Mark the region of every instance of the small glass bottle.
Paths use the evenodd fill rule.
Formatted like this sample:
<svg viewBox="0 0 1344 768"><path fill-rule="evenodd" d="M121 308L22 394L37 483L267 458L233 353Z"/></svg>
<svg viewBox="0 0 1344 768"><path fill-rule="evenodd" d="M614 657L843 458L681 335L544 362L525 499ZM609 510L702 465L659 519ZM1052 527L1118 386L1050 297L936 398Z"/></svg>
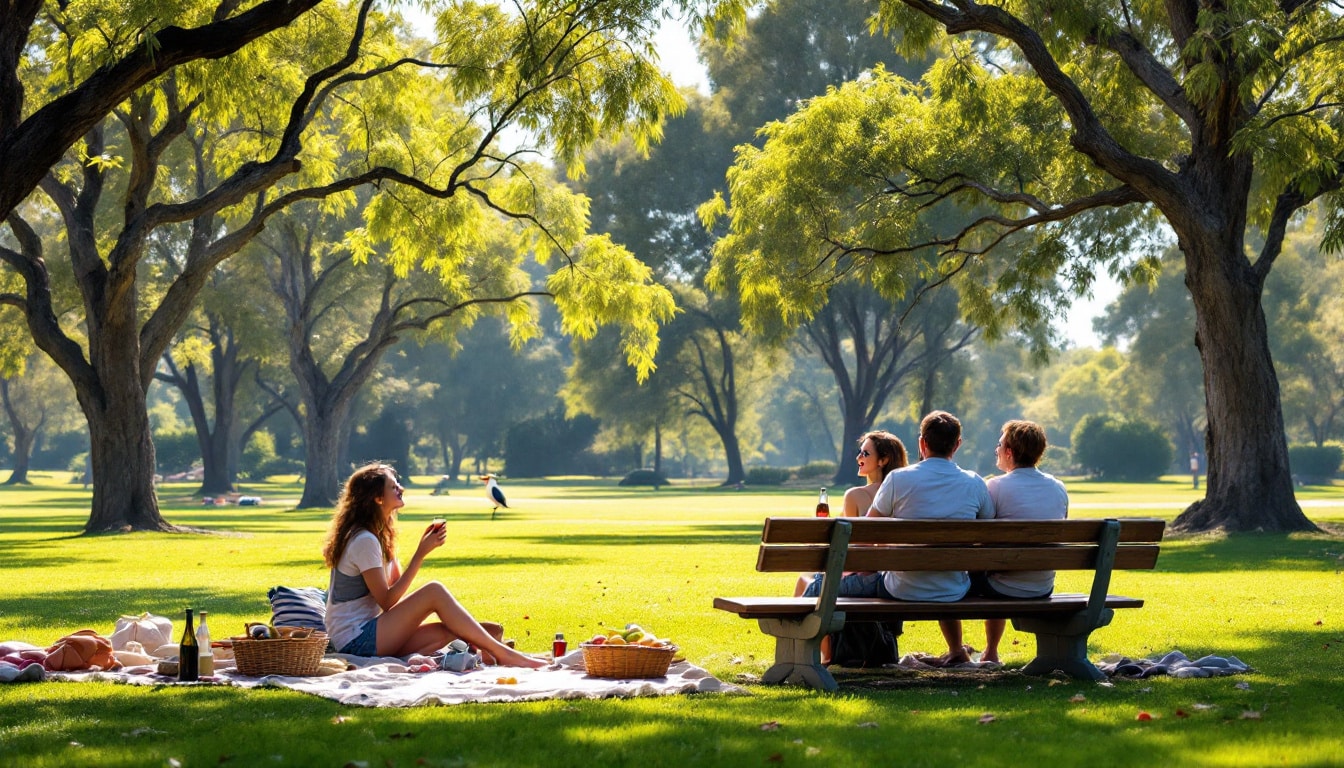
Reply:
<svg viewBox="0 0 1344 768"><path fill-rule="evenodd" d="M211 647L211 640L207 624L207 611L200 610L200 624L196 631L197 641L200 647L199 654L199 676L213 676L214 668L213 651Z"/></svg>
<svg viewBox="0 0 1344 768"><path fill-rule="evenodd" d="M562 632L557 632L553 644L553 658L558 659L567 653L567 643Z"/></svg>
<svg viewBox="0 0 1344 768"><path fill-rule="evenodd" d="M816 517L829 517L829 507L827 491L823 486L820 490L819 499L816 508Z"/></svg>

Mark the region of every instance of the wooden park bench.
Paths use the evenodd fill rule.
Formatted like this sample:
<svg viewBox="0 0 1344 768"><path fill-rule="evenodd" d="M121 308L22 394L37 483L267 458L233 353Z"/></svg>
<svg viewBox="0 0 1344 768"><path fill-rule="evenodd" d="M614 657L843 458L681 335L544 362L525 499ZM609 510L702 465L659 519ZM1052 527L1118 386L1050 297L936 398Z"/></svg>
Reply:
<svg viewBox="0 0 1344 768"><path fill-rule="evenodd" d="M819 597L716 597L714 607L759 621L762 632L776 637L775 664L764 674L763 683L801 683L832 692L838 685L820 661L820 640L829 633L839 631L847 621L961 620L1010 619L1017 630L1036 634L1038 655L1022 670L1027 675L1046 675L1058 670L1074 678L1100 679L1104 676L1087 658L1087 639L1093 630L1110 624L1115 609L1142 607L1142 599L1107 594L1113 569L1153 569L1166 522L1159 519L1024 521L921 521L874 518L767 518L757 559L758 572L823 572L825 576ZM1089 593L1056 593L1046 598L1014 600L970 597L956 602L925 602L837 597L843 571L957 571L1088 570L1094 573Z"/></svg>

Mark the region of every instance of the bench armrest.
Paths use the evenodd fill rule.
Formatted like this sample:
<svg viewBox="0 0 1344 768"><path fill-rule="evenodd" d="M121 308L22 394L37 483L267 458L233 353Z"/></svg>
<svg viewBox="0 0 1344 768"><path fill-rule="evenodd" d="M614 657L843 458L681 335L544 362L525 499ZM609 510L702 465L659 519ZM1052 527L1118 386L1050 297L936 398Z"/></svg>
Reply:
<svg viewBox="0 0 1344 768"><path fill-rule="evenodd" d="M827 627L831 624L837 600L852 529L851 523L845 520L835 519L833 523L825 569L823 573L822 587L817 598L815 613L822 627Z"/></svg>

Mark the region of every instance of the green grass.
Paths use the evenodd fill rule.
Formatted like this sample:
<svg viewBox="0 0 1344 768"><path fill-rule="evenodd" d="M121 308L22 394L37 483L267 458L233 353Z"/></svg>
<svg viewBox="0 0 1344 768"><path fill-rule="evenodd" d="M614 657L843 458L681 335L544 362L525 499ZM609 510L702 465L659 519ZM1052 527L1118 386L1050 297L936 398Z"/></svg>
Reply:
<svg viewBox="0 0 1344 768"><path fill-rule="evenodd" d="M1239 656L1256 673L1222 679L1118 681L1112 686L1006 676L991 681L908 678L846 683L838 695L748 685L752 696L705 696L380 710L344 707L327 700L284 691L46 683L0 686L0 765L343 765L351 761L372 766L761 765L779 761L796 765L1344 766L1344 610L1344 539L1322 535L1175 538L1166 543L1156 571L1118 573L1111 591L1147 598L1146 608L1123 612L1092 637L1091 652L1137 656L1171 650ZM709 607L715 594L786 594L790 579L754 573L753 565L762 517L809 512L813 490L618 489L612 481L506 482L511 509L492 522L479 485L431 498L431 477L410 489L402 527L406 545L435 514L449 519L449 545L432 555L421 577L442 580L476 615L501 622L524 650L543 651L557 630L576 642L601 626L636 621L678 642L689 659L727 681L765 671L773 645L752 623ZM80 536L89 494L61 473L26 488L0 488L0 638L44 644L85 625L108 634L118 614L149 611L176 618L187 605L207 609L217 637L269 616L264 593L270 585L324 585L319 552L328 516L325 510L290 510L300 491L293 483L250 486L267 501L261 508L202 507L185 484L160 490L166 518L219 534ZM1169 519L1197 496L1185 477L1140 485L1070 482L1075 517L1160 516ZM1321 524L1344 525L1344 487L1304 489L1307 515ZM917 622L901 638L902 652L940 650L936 626ZM1029 660L1035 641L1010 629L1003 651L1010 669ZM1077 575L1061 575L1061 589L1084 588ZM968 624L967 641L977 645L982 630Z"/></svg>

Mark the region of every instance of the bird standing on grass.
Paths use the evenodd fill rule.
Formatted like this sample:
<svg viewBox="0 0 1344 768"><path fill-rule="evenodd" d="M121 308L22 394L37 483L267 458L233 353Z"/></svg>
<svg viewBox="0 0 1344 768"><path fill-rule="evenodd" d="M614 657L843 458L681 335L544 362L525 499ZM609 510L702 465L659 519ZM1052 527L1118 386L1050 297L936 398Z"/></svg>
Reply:
<svg viewBox="0 0 1344 768"><path fill-rule="evenodd" d="M496 475L492 474L488 474L480 477L481 480L486 482L486 495L492 506L492 510L491 519L493 520L499 507L509 508L504 494L498 486L496 482Z"/></svg>

